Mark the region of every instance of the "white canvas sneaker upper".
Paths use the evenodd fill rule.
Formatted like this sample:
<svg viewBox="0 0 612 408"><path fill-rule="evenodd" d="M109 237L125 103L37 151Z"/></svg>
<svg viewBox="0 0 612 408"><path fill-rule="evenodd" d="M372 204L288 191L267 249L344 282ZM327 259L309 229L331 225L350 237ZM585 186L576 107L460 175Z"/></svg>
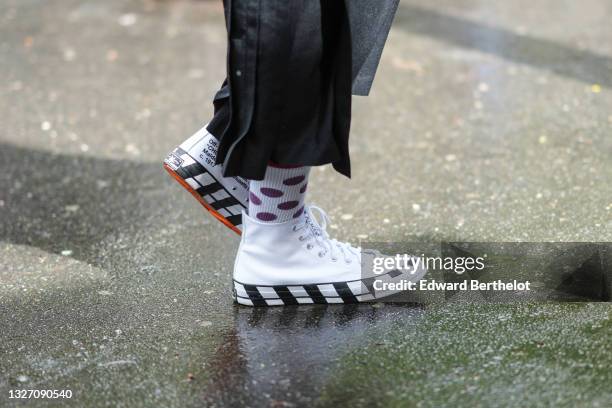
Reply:
<svg viewBox="0 0 612 408"><path fill-rule="evenodd" d="M179 147L190 155L189 156L205 167L207 171L227 189L235 197L245 206L248 204L248 181L240 177L224 177L222 174L222 166L215 163L219 142L214 136L207 131L206 125L192 136L183 142ZM210 180L196 180L205 183ZM183 167L189 163L183 163ZM198 184L191 187L198 187ZM206 177L205 174L200 177Z"/></svg>
<svg viewBox="0 0 612 408"><path fill-rule="evenodd" d="M385 256L376 251L363 249L330 238L326 230L328 219L324 211L315 206L309 206L301 217L282 223L268 223L259 221L243 213L243 233L234 268L234 280L242 284L255 285L302 285L341 282L357 282L373 275L371 268L373 257ZM414 278L419 280L422 275L414 274ZM319 217L320 221L315 218L315 214Z"/></svg>
<svg viewBox="0 0 612 408"><path fill-rule="evenodd" d="M234 268L234 280L247 284L288 285L343 281L360 279L360 249L329 239L324 231L316 225L309 210L296 219L281 223L268 223L259 221L243 213L243 233Z"/></svg>
<svg viewBox="0 0 612 408"><path fill-rule="evenodd" d="M248 206L248 181L239 177L222 177L222 166L215 163L218 147L218 140L203 127L166 156L163 166L168 173L178 182L216 218L230 229L239 234L241 233L242 211Z"/></svg>

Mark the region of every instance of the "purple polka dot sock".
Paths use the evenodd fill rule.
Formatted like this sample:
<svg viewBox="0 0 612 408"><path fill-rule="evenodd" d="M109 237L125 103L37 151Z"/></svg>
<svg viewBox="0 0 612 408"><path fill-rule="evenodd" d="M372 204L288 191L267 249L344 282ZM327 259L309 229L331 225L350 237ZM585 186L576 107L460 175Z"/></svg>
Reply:
<svg viewBox="0 0 612 408"><path fill-rule="evenodd" d="M248 214L252 217L264 222L278 223L283 222L299 217L304 212L304 200L310 168L306 166L286 168L269 165L263 180L250 180L249 185L249 197Z"/></svg>

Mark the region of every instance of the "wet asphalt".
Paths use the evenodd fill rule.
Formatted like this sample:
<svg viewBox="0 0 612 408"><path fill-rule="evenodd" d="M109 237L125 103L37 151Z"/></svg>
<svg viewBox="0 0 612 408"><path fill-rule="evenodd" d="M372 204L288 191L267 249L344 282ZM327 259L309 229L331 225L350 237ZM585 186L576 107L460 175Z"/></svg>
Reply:
<svg viewBox="0 0 612 408"><path fill-rule="evenodd" d="M0 310L0 407L20 404L7 396L14 389L71 389L75 397L55 404L78 406L289 406L347 404L358 405L463 406L492 403L504 405L610 406L611 303L462 306L371 305L257 309L238 307L231 300L230 278L238 237L215 221L160 168L162 156L211 118L211 100L224 75L225 36L221 4L215 1L76 1L6 0L0 6ZM309 198L332 216L331 234L358 243L385 241L612 241L612 82L611 5L602 0L578 2L516 1L499 4L477 0L428 2L402 0L370 98L354 98L352 141L353 179L348 181L326 167L313 170ZM498 333L508 336L509 345L499 344ZM23 405L46 405L50 402L29 400Z"/></svg>

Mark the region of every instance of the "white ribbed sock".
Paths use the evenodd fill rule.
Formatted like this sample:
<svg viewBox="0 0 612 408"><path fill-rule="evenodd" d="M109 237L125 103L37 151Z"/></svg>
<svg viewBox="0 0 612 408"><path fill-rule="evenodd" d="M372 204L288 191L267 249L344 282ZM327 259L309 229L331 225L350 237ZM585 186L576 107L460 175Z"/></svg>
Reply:
<svg viewBox="0 0 612 408"><path fill-rule="evenodd" d="M288 168L269 165L263 180L250 180L249 187L249 198L248 215L261 221L277 223L287 221L298 217L304 212L304 199L309 175L310 167L306 166Z"/></svg>

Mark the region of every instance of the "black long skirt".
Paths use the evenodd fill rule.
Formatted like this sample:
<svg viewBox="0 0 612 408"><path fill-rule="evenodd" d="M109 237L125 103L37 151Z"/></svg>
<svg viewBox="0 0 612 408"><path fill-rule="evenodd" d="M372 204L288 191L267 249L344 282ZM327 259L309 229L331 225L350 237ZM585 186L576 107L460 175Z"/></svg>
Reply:
<svg viewBox="0 0 612 408"><path fill-rule="evenodd" d="M228 38L227 77L214 99L215 113L207 129L220 140L216 163L223 164L224 176L241 176L248 179L263 179L268 162L289 165L321 165L331 163L338 172L350 177L350 162L348 146L351 112L351 93L366 94L369 90L398 0L224 0Z"/></svg>

